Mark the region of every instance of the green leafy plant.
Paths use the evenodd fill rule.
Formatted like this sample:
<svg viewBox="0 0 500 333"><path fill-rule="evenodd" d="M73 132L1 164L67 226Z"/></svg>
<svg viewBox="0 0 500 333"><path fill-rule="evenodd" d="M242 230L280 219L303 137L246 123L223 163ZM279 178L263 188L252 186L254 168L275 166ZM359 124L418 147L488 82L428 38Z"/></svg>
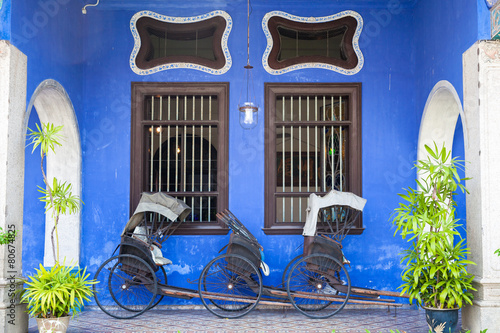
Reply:
<svg viewBox="0 0 500 333"><path fill-rule="evenodd" d="M54 177L51 183L49 182L44 167L44 159L50 150L55 153L55 148L61 145L62 136L60 132L64 126L55 126L50 123L40 125L36 124L37 131L28 128L29 132L28 135L29 145L33 145L32 153L40 146L41 162L41 169L45 188L39 187L38 191L43 194L39 199L44 203L46 212L51 211L54 219L54 226L51 232L52 249L54 258L57 264L59 261L59 248L58 225L60 215L73 214L80 210L82 202L80 198L72 193L72 184L65 182L61 182Z"/></svg>
<svg viewBox="0 0 500 333"><path fill-rule="evenodd" d="M17 230L12 230L14 231L8 230L4 232L2 228L0 226L0 245L2 245L12 243L17 235Z"/></svg>
<svg viewBox="0 0 500 333"><path fill-rule="evenodd" d="M496 253L499 257L500 255L500 249L498 249L495 251L495 255Z"/></svg>
<svg viewBox="0 0 500 333"><path fill-rule="evenodd" d="M464 170L464 161L453 158L444 146L440 150L435 144L433 149L426 145L425 148L430 156L425 160L418 160L415 166L422 176L422 180L417 180L417 189L408 188L405 194L399 194L406 201L401 203L391 216L392 222L396 227L395 235L399 232L402 237L412 244L405 252L400 262L406 267L402 274L402 293L409 294L410 304L414 300L426 307L450 309L460 307L465 303L472 304L472 295L470 290L475 290L472 285L473 276L467 273L467 264L475 264L465 258L471 252L457 230L461 225L455 217L455 211L456 203L453 196L459 188L462 192L468 192L462 183L465 179L459 177L458 170Z"/></svg>
<svg viewBox="0 0 500 333"><path fill-rule="evenodd" d="M60 133L63 127L47 123L40 126L36 124L37 130L29 130L28 137L29 145L33 145L33 153L39 146L41 157L41 168L45 188L39 187L38 191L42 193L40 201L44 203L46 212L51 212L54 222L54 226L51 232L52 248L55 264L52 268L46 269L42 265L36 270L36 274L28 277L24 282L25 286L22 292L21 301L27 304L29 314L34 317L41 318L53 318L66 316L70 314L74 315L81 311L85 301L89 301L93 294L91 286L97 282L89 279L85 269L80 269L73 266L66 266L60 264L59 255L59 248L58 225L60 216L66 214L74 214L80 210L82 202L79 197L72 193L72 185L66 182L62 182L55 178L49 181L44 168L44 159L51 150L54 154L56 147L61 145L62 137Z"/></svg>
<svg viewBox="0 0 500 333"><path fill-rule="evenodd" d="M97 283L93 280L88 280L89 274L87 274L85 269L81 270L79 269L75 270L73 266L66 266L56 265L48 270L41 265L40 268L36 270L36 274L28 277L24 284L28 285L24 289L21 299L22 302L27 303L28 311L31 316L39 318L53 318L66 316L70 314L74 316L81 311L85 300L89 301L93 294L91 285Z"/></svg>

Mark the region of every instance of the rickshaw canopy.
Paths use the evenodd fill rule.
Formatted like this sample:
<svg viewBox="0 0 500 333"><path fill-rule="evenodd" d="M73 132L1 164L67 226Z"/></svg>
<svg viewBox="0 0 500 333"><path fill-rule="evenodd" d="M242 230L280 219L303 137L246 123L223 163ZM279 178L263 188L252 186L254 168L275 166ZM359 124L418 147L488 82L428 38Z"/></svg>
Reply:
<svg viewBox="0 0 500 333"><path fill-rule="evenodd" d="M308 207L306 210L306 221L303 230L303 236L314 236L316 232L318 215L320 209L336 205L343 206L348 206L362 212L366 203L366 199L349 192L343 192L332 190L324 196L319 196L314 193L310 194L309 199Z"/></svg>
<svg viewBox="0 0 500 333"><path fill-rule="evenodd" d="M143 212L155 212L160 214L172 221L179 219L180 223L190 214L191 208L183 201L172 197L163 193L159 192L157 193L143 193L136 209L126 225L122 233L122 237L126 232L134 230L143 218Z"/></svg>

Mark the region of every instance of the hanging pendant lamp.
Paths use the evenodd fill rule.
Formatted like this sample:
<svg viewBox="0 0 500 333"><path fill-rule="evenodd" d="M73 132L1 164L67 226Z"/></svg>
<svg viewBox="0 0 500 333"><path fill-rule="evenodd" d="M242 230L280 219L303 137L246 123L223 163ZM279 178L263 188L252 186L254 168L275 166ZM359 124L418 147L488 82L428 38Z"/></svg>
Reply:
<svg viewBox="0 0 500 333"><path fill-rule="evenodd" d="M252 72L253 66L250 65L249 56L250 30L250 0L247 0L247 63L245 67L246 98L243 102L238 104L240 126L245 129L252 129L257 125L258 121L258 107L255 102L255 92L254 90ZM240 96L240 101L243 94L243 87Z"/></svg>

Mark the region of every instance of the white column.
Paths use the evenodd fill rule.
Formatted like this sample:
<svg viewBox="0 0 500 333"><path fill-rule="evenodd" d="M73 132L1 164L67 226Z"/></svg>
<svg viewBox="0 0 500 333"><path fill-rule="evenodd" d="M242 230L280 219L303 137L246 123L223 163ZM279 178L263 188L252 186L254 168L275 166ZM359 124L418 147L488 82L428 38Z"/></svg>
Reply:
<svg viewBox="0 0 500 333"><path fill-rule="evenodd" d="M466 184L470 192L467 199L467 230L468 244L471 249L470 259L477 263L477 266L469 266L468 270L475 275L474 285L477 289L474 300L474 305L466 307L462 310L462 327L477 332L486 329L490 332L500 332L500 257L493 253L500 245L500 85L500 42L490 41L479 41L463 54L464 110L468 125L469 139L469 145L465 149L465 159L471 163L467 165L467 177L473 177Z"/></svg>
<svg viewBox="0 0 500 333"><path fill-rule="evenodd" d="M27 66L27 57L7 41L0 40L0 176L0 226L4 230L18 230L17 239L10 245L0 245L0 332L27 332L28 326L28 320L25 307L18 304L18 299L13 294L14 290L21 285L15 282L22 276L22 236L23 214L24 176L24 143L23 122L26 104Z"/></svg>

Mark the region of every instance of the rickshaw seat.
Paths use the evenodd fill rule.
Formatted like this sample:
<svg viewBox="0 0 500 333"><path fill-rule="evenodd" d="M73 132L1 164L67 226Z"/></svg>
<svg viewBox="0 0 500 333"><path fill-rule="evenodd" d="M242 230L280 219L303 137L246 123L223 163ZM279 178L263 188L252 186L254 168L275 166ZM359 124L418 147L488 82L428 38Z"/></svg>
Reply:
<svg viewBox="0 0 500 333"><path fill-rule="evenodd" d="M163 254L160 248L154 244L149 245L148 242L148 238L146 235L146 231L145 227L139 226L134 229L132 236L132 237L142 242L150 249L152 258L155 264L159 266L167 265L173 263L170 259L163 257Z"/></svg>

